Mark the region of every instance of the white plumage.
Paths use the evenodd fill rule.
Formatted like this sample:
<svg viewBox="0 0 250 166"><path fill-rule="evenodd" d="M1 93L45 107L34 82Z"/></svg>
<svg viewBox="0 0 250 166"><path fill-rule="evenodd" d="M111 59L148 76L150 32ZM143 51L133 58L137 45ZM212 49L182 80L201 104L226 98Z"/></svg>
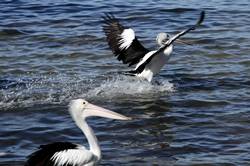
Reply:
<svg viewBox="0 0 250 166"><path fill-rule="evenodd" d="M131 45L135 37L135 33L134 33L133 29L129 28L130 29L125 29L121 35L120 34L121 38L119 43L120 45L120 47L119 47L121 50L126 49Z"/></svg>
<svg viewBox="0 0 250 166"><path fill-rule="evenodd" d="M173 44L166 49L165 48L164 53L160 53L153 57L151 61L150 61L142 72L138 74L135 75L142 78L143 78L150 82L152 81L153 76L159 73L162 67L166 64L169 59L173 49ZM157 50L153 51L152 51L145 55L141 61L137 64L135 70L134 68L135 72L139 66L144 63L145 63L146 60L155 53L156 53Z"/></svg>
<svg viewBox="0 0 250 166"><path fill-rule="evenodd" d="M98 158L92 153L84 147L82 146L80 146L76 149L70 149L58 152L55 153L51 158L51 160L53 160L55 164L55 165L59 166L70 165L74 166L83 165L92 165L98 161Z"/></svg>

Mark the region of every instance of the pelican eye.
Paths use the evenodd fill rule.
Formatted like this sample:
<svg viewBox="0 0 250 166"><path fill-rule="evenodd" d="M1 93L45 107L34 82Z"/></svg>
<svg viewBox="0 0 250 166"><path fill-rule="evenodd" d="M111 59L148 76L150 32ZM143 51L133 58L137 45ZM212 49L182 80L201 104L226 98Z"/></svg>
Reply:
<svg viewBox="0 0 250 166"><path fill-rule="evenodd" d="M83 104L84 105L87 103L84 101Z"/></svg>
<svg viewBox="0 0 250 166"><path fill-rule="evenodd" d="M162 40L162 42L163 44L167 42L168 40L169 39L166 39Z"/></svg>

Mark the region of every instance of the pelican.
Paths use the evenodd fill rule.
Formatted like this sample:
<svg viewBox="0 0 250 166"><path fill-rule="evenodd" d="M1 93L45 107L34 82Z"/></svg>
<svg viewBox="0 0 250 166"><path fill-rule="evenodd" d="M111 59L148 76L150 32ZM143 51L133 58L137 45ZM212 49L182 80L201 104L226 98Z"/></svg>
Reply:
<svg viewBox="0 0 250 166"><path fill-rule="evenodd" d="M90 166L97 165L101 158L101 150L98 143L97 139L93 131L86 121L86 118L92 116L96 116L114 119L123 120L130 120L131 118L122 115L100 107L94 105L90 103L83 99L77 99L71 101L69 105L69 111L72 117L76 124L82 131L85 135L89 144L89 149L87 149L83 146L76 144L68 142L58 142L52 143L45 145L41 145L37 151L33 153L29 156L25 166Z"/></svg>
<svg viewBox="0 0 250 166"><path fill-rule="evenodd" d="M158 50L150 51L143 46L139 41L135 35L135 33L133 29L124 26L111 14L106 14L103 18L103 30L105 33L108 44L112 51L117 57L118 60L123 62L123 64L128 64L129 67L136 64L135 68L133 70L126 72L126 74L139 77L145 79L150 82L155 74L159 73L161 69L168 61L173 50L173 44L175 41L181 43L190 44L188 43L177 39L184 35L190 31L194 30L203 22L206 12L202 11L199 19L196 24L192 26L187 29L182 31L171 37L168 33L158 33L156 40L157 44L160 46Z"/></svg>

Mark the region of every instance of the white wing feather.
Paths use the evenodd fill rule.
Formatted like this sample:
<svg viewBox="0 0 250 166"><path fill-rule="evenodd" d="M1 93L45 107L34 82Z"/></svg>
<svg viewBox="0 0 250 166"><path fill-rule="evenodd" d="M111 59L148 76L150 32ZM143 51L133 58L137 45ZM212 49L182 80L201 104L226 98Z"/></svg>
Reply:
<svg viewBox="0 0 250 166"><path fill-rule="evenodd" d="M79 147L76 149L71 149L58 152L54 154L51 158L51 160L53 160L57 166L61 166L69 164L75 166L88 164L97 162L97 157L92 153L88 150L83 147Z"/></svg>
<svg viewBox="0 0 250 166"><path fill-rule="evenodd" d="M146 54L142 59L136 66L134 70L137 70L138 67L142 65L145 61L153 55L157 50L153 51L151 51Z"/></svg>
<svg viewBox="0 0 250 166"><path fill-rule="evenodd" d="M133 29L129 28L130 29L125 29L120 36L121 38L119 42L119 44L121 44L119 47L121 50L129 48L129 47L132 43L135 38L135 33Z"/></svg>

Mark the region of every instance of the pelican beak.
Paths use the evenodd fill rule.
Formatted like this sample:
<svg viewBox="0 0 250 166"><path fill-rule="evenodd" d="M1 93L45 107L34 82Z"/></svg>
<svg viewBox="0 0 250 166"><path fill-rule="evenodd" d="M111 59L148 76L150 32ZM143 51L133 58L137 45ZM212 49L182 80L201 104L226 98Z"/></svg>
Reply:
<svg viewBox="0 0 250 166"><path fill-rule="evenodd" d="M175 42L177 43L189 45L192 45L193 43L179 39L176 39Z"/></svg>
<svg viewBox="0 0 250 166"><path fill-rule="evenodd" d="M130 120L133 118L127 117L125 116L115 112L103 108L90 103L88 103L84 111L85 114L87 114L87 116L96 116L108 118L112 119L123 120Z"/></svg>

